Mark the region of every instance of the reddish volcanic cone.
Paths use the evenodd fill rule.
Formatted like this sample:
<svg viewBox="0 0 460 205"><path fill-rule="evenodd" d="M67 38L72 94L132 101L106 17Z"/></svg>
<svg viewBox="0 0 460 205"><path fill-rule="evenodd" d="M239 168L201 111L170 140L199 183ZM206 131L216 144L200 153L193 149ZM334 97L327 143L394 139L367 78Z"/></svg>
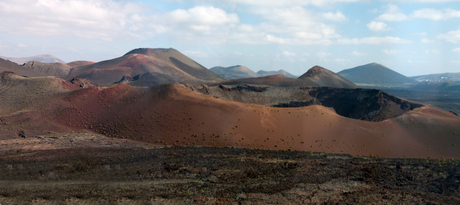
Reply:
<svg viewBox="0 0 460 205"><path fill-rule="evenodd" d="M314 83L315 83L319 86L329 87L342 88L358 88L358 86L337 74L331 71L326 69L319 66L314 66L301 76L300 76L294 84L302 86L307 85L305 86L310 86Z"/></svg>

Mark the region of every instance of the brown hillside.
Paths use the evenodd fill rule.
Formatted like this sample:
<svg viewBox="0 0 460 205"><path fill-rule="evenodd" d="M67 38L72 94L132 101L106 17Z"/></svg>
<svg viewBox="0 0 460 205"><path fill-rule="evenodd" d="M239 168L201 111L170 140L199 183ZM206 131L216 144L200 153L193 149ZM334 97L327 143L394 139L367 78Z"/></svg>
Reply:
<svg viewBox="0 0 460 205"><path fill-rule="evenodd" d="M121 57L110 60L104 61L89 65L72 68L67 79L78 78L82 78L90 80L100 85L109 85L119 81L125 76L134 76L149 73L156 73L170 76L170 79L174 79L178 81L168 81L168 83L177 82L194 82L199 83L218 82L223 80L222 78L205 68L181 53L174 49L140 49L134 49ZM149 86L156 85L159 83L154 81L153 81L146 84Z"/></svg>
<svg viewBox="0 0 460 205"><path fill-rule="evenodd" d="M1 110L2 116L0 120L6 124L0 125L0 135L14 137L19 135L44 134L51 131L62 132L89 130L111 137L133 140L154 145L174 145L232 147L280 150L304 150L316 152L347 153L354 155L360 155L384 157L407 157L460 158L459 146L460 142L460 118L450 113L425 105L405 112L397 117L375 122L354 119L337 114L334 109L319 105L314 105L299 107L273 107L255 104L247 104L223 99L210 95L205 95L191 90L186 86L177 84L171 85L162 85L150 88L141 88L120 84L115 86L70 90L66 89L63 82L54 77L38 78L25 78L17 76L8 80L0 82L2 95ZM41 102L47 103L23 103L22 107L14 107L24 101ZM18 96L17 91L27 92Z"/></svg>
<svg viewBox="0 0 460 205"><path fill-rule="evenodd" d="M86 61L75 61L67 63L68 66L73 67L83 66L93 64L96 62Z"/></svg>
<svg viewBox="0 0 460 205"><path fill-rule="evenodd" d="M313 82L319 85L320 86L326 87L345 88L358 88L358 86L348 80L333 72L319 66L314 66L301 76L300 76L294 84L297 86L306 86L302 84L305 84L309 86Z"/></svg>
<svg viewBox="0 0 460 205"><path fill-rule="evenodd" d="M23 67L40 73L42 73L47 76L54 76L62 78L66 77L69 73L72 67L66 64L58 62L56 63L44 63L36 61L30 61L21 66Z"/></svg>
<svg viewBox="0 0 460 205"><path fill-rule="evenodd" d="M296 79L286 77L282 74L278 74L278 75L267 76L251 78L234 79L221 82L217 83L211 83L208 85L219 85L217 84L225 85L229 85L248 84L259 85L278 86L282 86L282 87L286 86L290 86L295 80Z"/></svg>
<svg viewBox="0 0 460 205"><path fill-rule="evenodd" d="M13 62L6 60L0 58L0 72L9 71L16 73L18 75L34 77L37 76L44 76L45 74L20 66L17 64Z"/></svg>

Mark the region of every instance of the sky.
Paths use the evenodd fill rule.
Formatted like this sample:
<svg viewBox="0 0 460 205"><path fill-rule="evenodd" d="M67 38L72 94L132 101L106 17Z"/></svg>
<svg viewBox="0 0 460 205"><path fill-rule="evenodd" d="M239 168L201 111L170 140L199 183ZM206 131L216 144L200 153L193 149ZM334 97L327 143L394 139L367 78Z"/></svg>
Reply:
<svg viewBox="0 0 460 205"><path fill-rule="evenodd" d="M79 60L100 61L116 58L135 48L175 48L205 67L243 65L254 71L263 70L273 71L283 69L295 75L301 75L316 64L335 72L373 62L379 63L407 76L413 76L433 73L460 72L460 0L243 0L157 0L153 1L89 0L0 0L0 56L11 57L22 57L45 54L51 54L67 62Z"/></svg>

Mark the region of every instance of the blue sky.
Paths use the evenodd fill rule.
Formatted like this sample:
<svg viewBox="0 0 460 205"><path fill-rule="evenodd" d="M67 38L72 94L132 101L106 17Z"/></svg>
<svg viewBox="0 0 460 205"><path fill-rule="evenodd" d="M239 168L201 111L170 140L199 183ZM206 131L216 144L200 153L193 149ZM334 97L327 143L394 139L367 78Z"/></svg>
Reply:
<svg viewBox="0 0 460 205"><path fill-rule="evenodd" d="M20 57L44 54L51 54L67 62L78 60L100 61L118 57L137 47L162 48L175 48L206 67L221 66L244 65L255 71L284 69L296 75L301 75L314 65L320 65L335 72L372 62L377 62L405 75L412 76L432 73L453 72L460 72L460 10L459 1L451 0L382 0L378 1L362 0L224 0L217 1L205 0L167 0L145 1L95 0L1 0L0 5L0 56L13 57Z"/></svg>

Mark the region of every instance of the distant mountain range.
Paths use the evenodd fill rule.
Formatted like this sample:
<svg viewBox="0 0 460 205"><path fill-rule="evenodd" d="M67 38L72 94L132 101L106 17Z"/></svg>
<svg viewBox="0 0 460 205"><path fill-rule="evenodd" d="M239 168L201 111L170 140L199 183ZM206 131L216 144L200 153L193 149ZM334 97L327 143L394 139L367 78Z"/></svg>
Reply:
<svg viewBox="0 0 460 205"><path fill-rule="evenodd" d="M81 61L75 61L66 64L61 60L51 55L43 55L21 58L9 58L0 56L0 71L12 71L20 75L31 77L38 76L54 76L70 80L75 78L89 80L100 85L111 85L115 83L123 83L138 86L153 86L166 83L183 83L222 84L233 85L242 83L247 84L279 86L318 86L342 88L357 88L357 85L367 87L384 87L388 85L404 85L405 89L433 91L460 91L460 73L444 73L407 77L378 63L372 63L348 69L335 73L319 66L314 66L301 76L297 78L285 70L271 71L260 70L257 73L246 67L241 65L226 67L219 66L207 69L201 65L174 49L161 49L140 48L133 50L118 58L99 62ZM21 65L16 64L26 62Z"/></svg>
<svg viewBox="0 0 460 205"><path fill-rule="evenodd" d="M65 62L58 58L54 56L47 54L43 54L45 55L41 55L26 57L6 57L0 56L0 58L16 63L20 65L31 61L35 61L45 63L57 63L57 62L61 63L65 63Z"/></svg>
<svg viewBox="0 0 460 205"><path fill-rule="evenodd" d="M248 68L244 66L240 65L234 65L236 66L224 67L218 66L210 68L210 70L222 77L229 80L233 79L250 78L266 76L276 75L280 74L286 77L291 78L297 78L297 76L295 76L284 70L272 71L268 71L260 70L256 73Z"/></svg>
<svg viewBox="0 0 460 205"><path fill-rule="evenodd" d="M374 63L363 65L348 69L343 70L337 73L338 74L354 83L360 85L364 84L369 85L396 85L411 84L415 84L416 82L414 79L407 77L384 66L380 64Z"/></svg>

